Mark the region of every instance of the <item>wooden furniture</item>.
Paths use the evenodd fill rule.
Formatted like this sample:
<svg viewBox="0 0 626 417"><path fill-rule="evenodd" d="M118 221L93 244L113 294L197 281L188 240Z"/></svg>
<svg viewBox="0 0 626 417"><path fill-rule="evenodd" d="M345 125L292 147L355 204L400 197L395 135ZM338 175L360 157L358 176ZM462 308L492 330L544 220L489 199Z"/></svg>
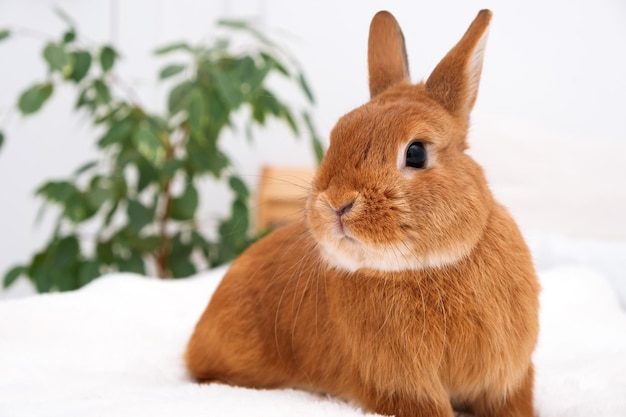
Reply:
<svg viewBox="0 0 626 417"><path fill-rule="evenodd" d="M315 172L314 169L300 168L287 168L266 166L261 169L261 176L257 194L256 217L255 225L258 232L262 232L268 229L277 227L294 222L302 218L307 194Z"/></svg>

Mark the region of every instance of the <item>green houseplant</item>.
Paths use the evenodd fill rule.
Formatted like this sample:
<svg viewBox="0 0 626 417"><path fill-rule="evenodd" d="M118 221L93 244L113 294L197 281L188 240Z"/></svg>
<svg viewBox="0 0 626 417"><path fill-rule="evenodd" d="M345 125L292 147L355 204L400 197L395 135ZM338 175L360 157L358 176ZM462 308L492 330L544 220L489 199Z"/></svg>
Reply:
<svg viewBox="0 0 626 417"><path fill-rule="evenodd" d="M45 79L30 86L20 95L17 105L23 115L36 114L60 85L69 83L76 91L76 108L104 133L96 141L99 157L80 166L69 178L45 182L35 191L46 207L55 205L57 212L56 226L46 245L26 262L15 266L4 274L3 285L8 287L21 277L29 278L40 292L74 290L109 271L129 271L161 277L186 277L205 267L211 267L230 261L256 239L249 231L249 190L235 170L229 157L220 147L220 140L227 129L238 129L252 138L255 127L263 126L270 117L283 123L296 135L307 132L319 161L323 149L311 121L310 108L315 99L297 62L252 25L239 21L220 21L217 26L228 35L214 38L210 44L196 45L177 43L158 49L155 53L171 60L159 71L159 78L170 88L164 114L151 112L139 104L125 91L115 70L119 55L111 45L90 45L83 43L73 21L59 12L69 26L59 39L45 44L42 54L48 69ZM207 177L227 185L233 196L229 218L221 220L213 233L203 232L197 222L199 202L198 180ZM300 108L288 104L268 86L269 77L281 77L301 92L305 105ZM233 48L232 39L247 35L248 49ZM87 225L96 230L95 237L81 233ZM11 31L0 31L0 39L9 38ZM0 145L5 138L0 131Z"/></svg>

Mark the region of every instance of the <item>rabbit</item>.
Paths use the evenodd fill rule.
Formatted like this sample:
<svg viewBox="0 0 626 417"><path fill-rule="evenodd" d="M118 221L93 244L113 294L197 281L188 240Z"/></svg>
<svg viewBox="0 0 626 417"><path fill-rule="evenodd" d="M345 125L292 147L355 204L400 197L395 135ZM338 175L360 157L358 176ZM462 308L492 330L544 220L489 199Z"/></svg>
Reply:
<svg viewBox="0 0 626 417"><path fill-rule="evenodd" d="M401 417L452 417L455 410L487 417L533 416L533 354L538 334L538 296L540 288L529 251L518 228L504 207L494 200L481 168L465 151L470 112L476 99L491 12L485 9L479 13L462 38L439 63L425 82L410 83L403 33L394 17L384 10L375 15L370 26L368 52L370 101L340 118L330 135L330 146L312 182L301 221L279 228L251 246L231 265L197 324L185 352L186 367L195 380L258 388L294 388L328 394L351 402L370 412Z"/></svg>

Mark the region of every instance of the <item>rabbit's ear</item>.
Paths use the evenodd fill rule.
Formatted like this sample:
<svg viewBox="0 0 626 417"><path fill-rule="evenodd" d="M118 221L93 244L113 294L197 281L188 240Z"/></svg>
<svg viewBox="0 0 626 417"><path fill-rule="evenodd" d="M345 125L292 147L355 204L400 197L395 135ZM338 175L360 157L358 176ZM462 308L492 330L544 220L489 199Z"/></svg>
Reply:
<svg viewBox="0 0 626 417"><path fill-rule="evenodd" d="M462 38L438 64L426 82L426 89L430 94L435 99L455 117L468 118L477 96L490 19L493 14L488 10L481 10Z"/></svg>
<svg viewBox="0 0 626 417"><path fill-rule="evenodd" d="M403 34L396 20L393 15L386 11L380 11L373 17L370 27L368 47L368 62L370 97L373 98L391 86L397 83L405 80L409 81L409 75L408 64Z"/></svg>

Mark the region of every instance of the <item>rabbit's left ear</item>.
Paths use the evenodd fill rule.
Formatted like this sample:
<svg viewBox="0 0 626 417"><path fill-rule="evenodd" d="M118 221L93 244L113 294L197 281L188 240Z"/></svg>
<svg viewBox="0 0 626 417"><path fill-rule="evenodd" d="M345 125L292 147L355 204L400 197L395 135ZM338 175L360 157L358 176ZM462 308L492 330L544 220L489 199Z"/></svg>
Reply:
<svg viewBox="0 0 626 417"><path fill-rule="evenodd" d="M479 85L481 72L489 25L492 14L490 10L481 10L462 38L438 64L426 82L425 86L430 96L440 103L445 109L455 117L468 118L476 99Z"/></svg>
<svg viewBox="0 0 626 417"><path fill-rule="evenodd" d="M384 11L380 11L373 18L370 27L368 46L368 62L370 97L373 98L384 91L391 86L399 82L409 80L409 71L404 39L402 32L396 20L391 13Z"/></svg>

